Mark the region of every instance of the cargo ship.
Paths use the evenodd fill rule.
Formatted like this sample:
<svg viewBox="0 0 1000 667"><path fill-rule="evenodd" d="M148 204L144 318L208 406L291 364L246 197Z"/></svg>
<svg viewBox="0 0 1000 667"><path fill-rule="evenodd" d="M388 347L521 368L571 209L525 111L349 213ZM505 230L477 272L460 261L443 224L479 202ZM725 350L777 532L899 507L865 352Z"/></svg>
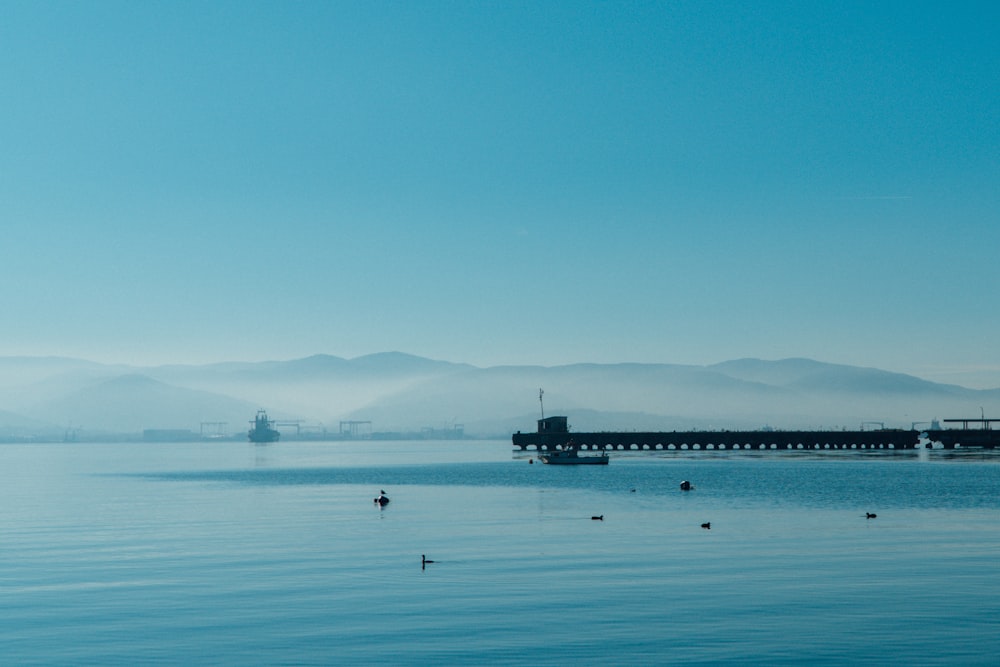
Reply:
<svg viewBox="0 0 1000 667"><path fill-rule="evenodd" d="M520 451L550 452L565 449L572 442L573 449L596 451L733 451L874 450L951 449L968 448L991 449L1000 448L1000 430L991 428L999 419L944 419L945 423L962 423L962 428L933 428L925 430L885 428L831 431L827 430L805 431L760 430L641 432L570 432L567 416L550 416L538 420L536 433L515 432L512 437L513 446Z"/></svg>
<svg viewBox="0 0 1000 667"><path fill-rule="evenodd" d="M257 443L269 443L278 441L280 437L280 432L273 428L273 423L268 417L266 411L260 409L256 415L254 420L250 421L252 427L248 432L248 438L250 442Z"/></svg>

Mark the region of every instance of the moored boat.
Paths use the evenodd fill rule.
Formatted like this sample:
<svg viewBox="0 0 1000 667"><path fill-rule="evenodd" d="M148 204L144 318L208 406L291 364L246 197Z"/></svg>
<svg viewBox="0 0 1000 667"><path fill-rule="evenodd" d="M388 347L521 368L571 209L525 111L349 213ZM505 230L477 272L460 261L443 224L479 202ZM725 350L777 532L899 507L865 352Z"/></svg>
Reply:
<svg viewBox="0 0 1000 667"><path fill-rule="evenodd" d="M551 451L540 455L539 458L544 464L561 465L607 465L609 461L609 456L606 452L602 452L598 455L593 455L581 456L578 449L574 448Z"/></svg>

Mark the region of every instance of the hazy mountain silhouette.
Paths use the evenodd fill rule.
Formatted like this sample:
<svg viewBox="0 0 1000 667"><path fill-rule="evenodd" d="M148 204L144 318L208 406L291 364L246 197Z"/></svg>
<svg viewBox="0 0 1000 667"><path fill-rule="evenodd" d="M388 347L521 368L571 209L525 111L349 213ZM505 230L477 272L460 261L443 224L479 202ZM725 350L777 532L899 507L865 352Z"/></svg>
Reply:
<svg viewBox="0 0 1000 667"><path fill-rule="evenodd" d="M186 428L198 432L202 421L225 421L240 425L241 430L253 415L256 408L254 404L213 393L172 386L140 374L129 374L102 380L93 385L36 405L29 413L36 418L55 421L73 429L106 432L138 432L148 428Z"/></svg>
<svg viewBox="0 0 1000 667"><path fill-rule="evenodd" d="M0 358L0 437L19 437L25 433L52 433L71 426L93 431L133 433L151 428L199 430L201 422L226 422L230 434L242 434L257 408L266 408L274 419L298 419L336 433L339 420L370 420L376 431L417 431L425 427L448 428L461 423L470 436L504 437L517 430L532 430L541 412L537 389L544 388L545 414L567 414L574 430L685 430L695 428L857 428L862 421L878 421L898 428L940 417L978 417L981 410L1000 415L1000 389L980 390L930 382L904 374L804 359L769 360L741 359L705 366L661 364L579 364L560 366L504 366L481 368L394 352L348 359L323 354L289 361L245 362L141 368L56 358Z"/></svg>
<svg viewBox="0 0 1000 667"><path fill-rule="evenodd" d="M48 438L60 438L64 433L63 429L57 425L42 421L29 418L23 415L14 413L4 410L0 410L0 438L13 438L17 439L41 436Z"/></svg>
<svg viewBox="0 0 1000 667"><path fill-rule="evenodd" d="M960 393L967 390L961 387L930 382L913 376L876 369L823 363L808 359L795 358L769 362L756 359L744 359L725 362L706 367L732 377L781 387L828 392L837 391L867 393L880 393L884 392L920 394L925 393L936 394L943 391L956 390Z"/></svg>
<svg viewBox="0 0 1000 667"><path fill-rule="evenodd" d="M265 406L273 416L290 419L301 419L334 424L357 410L376 402L382 398L418 385L430 379L456 374L472 369L470 365L431 360L396 352L367 355L350 360L328 355L316 355L301 359L252 363L229 363L204 366L174 366L144 369L145 374L171 384L223 394Z"/></svg>
<svg viewBox="0 0 1000 667"><path fill-rule="evenodd" d="M545 413L568 415L575 430L685 430L695 428L858 428L863 421L878 421L894 427L906 427L942 416L977 416L981 405L1000 402L1000 390L972 390L950 385L938 385L910 376L869 369L798 360L791 362L759 362L707 367L635 364L491 368L458 376L431 380L412 391L399 392L354 413L375 422L412 420L419 417L438 425L457 419L471 432L502 432L532 429L540 413L536 387L545 388ZM536 411L527 411L529 399Z"/></svg>

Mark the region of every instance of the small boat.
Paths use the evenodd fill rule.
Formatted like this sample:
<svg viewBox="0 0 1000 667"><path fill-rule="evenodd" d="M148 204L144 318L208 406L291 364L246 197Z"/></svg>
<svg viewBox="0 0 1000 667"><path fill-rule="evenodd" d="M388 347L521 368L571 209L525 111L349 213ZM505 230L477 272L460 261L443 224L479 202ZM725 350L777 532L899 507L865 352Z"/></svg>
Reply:
<svg viewBox="0 0 1000 667"><path fill-rule="evenodd" d="M580 456L578 449L574 448L568 448L570 449L556 450L539 455L539 458L543 463L553 465L607 465L609 461L609 456L605 451L595 456Z"/></svg>

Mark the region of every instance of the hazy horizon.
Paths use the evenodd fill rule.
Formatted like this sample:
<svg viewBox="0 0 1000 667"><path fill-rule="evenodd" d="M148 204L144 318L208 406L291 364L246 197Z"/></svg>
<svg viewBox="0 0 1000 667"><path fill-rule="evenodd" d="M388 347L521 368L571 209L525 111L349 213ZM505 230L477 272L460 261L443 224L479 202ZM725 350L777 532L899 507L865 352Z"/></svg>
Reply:
<svg viewBox="0 0 1000 667"><path fill-rule="evenodd" d="M522 363L487 365L480 365L460 359L423 357L401 350L385 350L350 357L323 352L318 352L298 357L284 358L268 357L256 359L225 358L216 360L200 362L133 363L62 355L35 354L21 355L0 355L0 360L65 360L113 368L120 367L126 370L163 369L174 367L197 367L285 364L322 357L354 362L368 358L400 356L438 363L450 364L484 370L503 368L536 368L549 370L577 366L599 366L604 367L627 366L672 366L698 368L708 368L729 363L745 361L759 361L767 364L800 361L901 374L936 383L977 390L1000 389L1000 371L981 370L974 372L960 370L948 373L920 375L913 373L905 373L875 366L863 366L802 357L790 357L779 359L763 359L756 357L744 357L737 359L720 359L702 364L684 364L667 361L646 362L638 361L597 362L581 360L562 364Z"/></svg>
<svg viewBox="0 0 1000 667"><path fill-rule="evenodd" d="M971 389L866 367L847 366L800 358L775 361L741 359L705 366L660 364L579 364L560 366L499 366L486 368L389 352L349 360L321 355L284 362L232 362L227 364L142 367L106 366L78 359L0 357L0 438L63 438L70 432L93 439L107 433L186 430L197 434L207 426L232 434L261 408L297 433L301 424L311 435L337 433L346 421L365 422L376 432L453 432L458 424L465 435L494 437L532 428L540 413L539 388L544 388L546 414L567 414L576 431L639 430L825 429L840 430L877 422L895 429L930 423L935 419L996 418L1000 388Z"/></svg>
<svg viewBox="0 0 1000 667"><path fill-rule="evenodd" d="M0 356L59 356L140 366L295 359L323 353L349 359L390 350L478 366L632 362L707 365L731 359L811 358L981 388L1000 387L1000 315L988 299L1000 280L994 249L1000 239L1000 131L1000 56L993 31L1000 9L966 1L944 7L902 3L681 3L240 3L16 2L6 3L0 77L11 97L0 111L0 208L8 251L0 271L6 326Z"/></svg>

